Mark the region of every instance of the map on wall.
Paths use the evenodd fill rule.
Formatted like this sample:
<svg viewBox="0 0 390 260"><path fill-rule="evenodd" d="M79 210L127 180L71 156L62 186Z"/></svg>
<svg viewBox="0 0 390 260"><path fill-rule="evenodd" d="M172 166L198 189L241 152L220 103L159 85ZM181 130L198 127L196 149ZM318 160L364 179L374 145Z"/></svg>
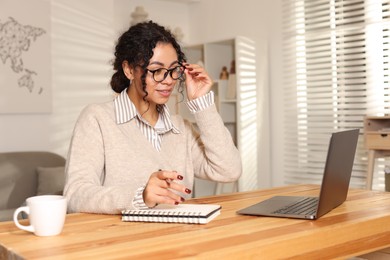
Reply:
<svg viewBox="0 0 390 260"><path fill-rule="evenodd" d="M0 0L0 113L46 113L51 111L51 77L50 54L50 1L36 0Z"/></svg>

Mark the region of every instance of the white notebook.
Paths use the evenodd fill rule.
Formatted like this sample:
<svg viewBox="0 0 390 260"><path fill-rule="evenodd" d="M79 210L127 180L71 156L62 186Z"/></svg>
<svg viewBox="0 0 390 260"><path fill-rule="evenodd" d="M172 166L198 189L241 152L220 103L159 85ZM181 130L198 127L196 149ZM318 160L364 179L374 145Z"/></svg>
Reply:
<svg viewBox="0 0 390 260"><path fill-rule="evenodd" d="M122 210L122 221L154 222L181 223L201 224L205 224L209 222L220 214L221 206L213 204L180 204L175 206L167 205L159 205L152 209L138 210Z"/></svg>

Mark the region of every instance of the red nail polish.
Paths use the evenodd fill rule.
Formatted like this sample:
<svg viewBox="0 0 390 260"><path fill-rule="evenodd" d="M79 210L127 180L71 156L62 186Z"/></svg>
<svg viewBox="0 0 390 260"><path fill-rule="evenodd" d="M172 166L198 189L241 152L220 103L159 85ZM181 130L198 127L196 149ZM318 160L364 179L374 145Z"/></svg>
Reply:
<svg viewBox="0 0 390 260"><path fill-rule="evenodd" d="M185 192L188 194L192 193L191 192L191 190L187 188L186 187Z"/></svg>
<svg viewBox="0 0 390 260"><path fill-rule="evenodd" d="M181 196L181 201L184 202L186 200L182 197Z"/></svg>
<svg viewBox="0 0 390 260"><path fill-rule="evenodd" d="M175 205L178 205L179 203L180 202L175 202Z"/></svg>
<svg viewBox="0 0 390 260"><path fill-rule="evenodd" d="M178 175L177 177L179 180L183 180L183 176L182 175Z"/></svg>

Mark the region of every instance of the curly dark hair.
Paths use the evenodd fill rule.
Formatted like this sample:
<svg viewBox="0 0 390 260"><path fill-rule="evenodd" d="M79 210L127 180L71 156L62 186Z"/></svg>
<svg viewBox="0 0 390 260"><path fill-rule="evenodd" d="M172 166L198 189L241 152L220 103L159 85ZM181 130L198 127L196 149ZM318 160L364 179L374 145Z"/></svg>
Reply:
<svg viewBox="0 0 390 260"><path fill-rule="evenodd" d="M153 55L153 49L156 47L157 43L170 43L176 51L178 58L178 62L181 63L185 61L185 56L181 49L181 48L171 32L153 21L149 21L147 22L143 22L132 26L119 37L115 50L115 58L113 62L113 68L115 72L112 76L110 84L112 89L117 93L120 93L130 85L130 80L126 77L122 68L122 63L126 61L131 65L136 66L140 66L144 72L141 77L144 92L145 92L144 101L148 94L146 90L146 84L145 80L146 74L146 68L149 64L149 62ZM179 92L182 93L183 89L183 79L180 79L179 88Z"/></svg>

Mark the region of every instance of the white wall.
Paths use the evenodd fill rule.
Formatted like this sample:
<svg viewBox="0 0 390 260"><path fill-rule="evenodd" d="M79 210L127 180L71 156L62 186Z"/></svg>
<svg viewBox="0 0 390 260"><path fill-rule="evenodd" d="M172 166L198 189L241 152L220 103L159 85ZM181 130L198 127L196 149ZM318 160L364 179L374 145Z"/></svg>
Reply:
<svg viewBox="0 0 390 260"><path fill-rule="evenodd" d="M134 11L137 6L143 6L145 11L148 13L148 19L158 23L173 30L177 27L181 28L183 32L189 32L189 15L190 11L189 6L178 1L160 0L114 0L115 16L115 28L117 29L118 33L128 29L128 27L132 18L131 15ZM188 37L188 33L184 33L184 37L183 41L187 41Z"/></svg>
<svg viewBox="0 0 390 260"><path fill-rule="evenodd" d="M69 139L76 119L82 107L91 102L98 102L109 99L110 94L107 90L107 76L110 69L108 63L111 51L113 6L111 1L99 0L56 0L51 2L51 14L44 14L51 16L51 47L52 65L51 75L52 85L52 112L48 114L0 114L0 151L49 150L66 156L69 143ZM42 15L32 10L32 14Z"/></svg>
<svg viewBox="0 0 390 260"><path fill-rule="evenodd" d="M272 186L278 186L283 185L283 162L282 160L284 151L283 146L283 140L285 140L284 133L285 135L284 126L284 104L283 81L284 77L283 72L283 67L282 24L282 0L268 0L273 3L273 8L269 9L271 18L268 21L270 28L268 36L269 52L269 82L270 94L269 98L270 106L270 121L269 123L271 131L271 174Z"/></svg>
<svg viewBox="0 0 390 260"><path fill-rule="evenodd" d="M113 95L109 86L111 71L110 61L113 57L113 48L118 35L129 26L131 15L137 5L142 5L149 14L148 18L171 28L180 26L184 33L183 43L200 43L231 38L237 35L249 37L257 43L258 76L258 81L260 99L259 104L259 181L261 188L280 184L282 179L282 165L280 161L282 150L282 111L281 28L281 0L203 0L188 4L172 0L52 0L51 23L52 44L51 48L52 66L53 111L49 114L0 114L0 151L48 150L66 156L74 123L83 107L90 103L102 102L111 99ZM261 66L263 58L268 61L265 68Z"/></svg>
<svg viewBox="0 0 390 260"><path fill-rule="evenodd" d="M152 0L133 1L127 0L51 0L51 7L51 26L51 33L52 77L52 99L53 105L52 112L47 114L0 114L0 152L13 151L41 150L50 151L66 156L72 131L76 120L80 112L87 104L101 102L112 99L113 93L109 85L112 69L110 63L113 57L113 50L117 38L122 31L128 28L131 19L130 15L137 5L144 5L149 13L151 18L173 28L178 24L183 23L183 28L188 31L188 7L182 4Z"/></svg>

